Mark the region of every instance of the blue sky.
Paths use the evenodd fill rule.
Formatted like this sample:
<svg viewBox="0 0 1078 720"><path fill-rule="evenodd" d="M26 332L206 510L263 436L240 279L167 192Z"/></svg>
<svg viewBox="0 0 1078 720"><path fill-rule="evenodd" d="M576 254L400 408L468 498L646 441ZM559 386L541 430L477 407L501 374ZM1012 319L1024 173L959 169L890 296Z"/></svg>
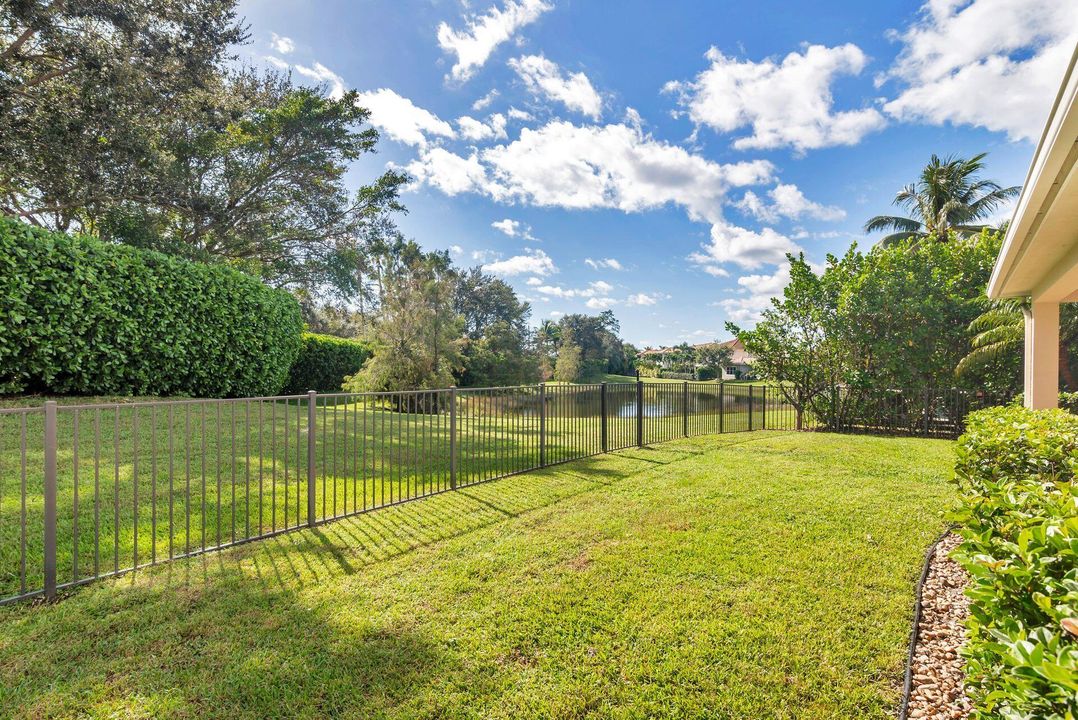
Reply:
<svg viewBox="0 0 1078 720"><path fill-rule="evenodd" d="M1051 0L934 0L920 2L735 2L532 0L380 0L319 2L246 0L239 9L250 25L251 43L240 50L243 62L289 69L298 82L359 90L383 136L378 153L356 164L349 176L354 186L370 180L390 164L408 169L417 179L404 198L410 212L398 224L427 248L448 249L461 266L480 265L511 283L533 306L533 322L567 313L614 309L626 339L641 346L724 339L726 320L748 325L784 283L784 252L801 250L815 263L857 241L865 248L876 240L859 231L868 216L890 212L894 191L913 178L931 155L989 153L989 176L1007 184L1021 184L1053 96L1078 37L1078 4Z"/></svg>

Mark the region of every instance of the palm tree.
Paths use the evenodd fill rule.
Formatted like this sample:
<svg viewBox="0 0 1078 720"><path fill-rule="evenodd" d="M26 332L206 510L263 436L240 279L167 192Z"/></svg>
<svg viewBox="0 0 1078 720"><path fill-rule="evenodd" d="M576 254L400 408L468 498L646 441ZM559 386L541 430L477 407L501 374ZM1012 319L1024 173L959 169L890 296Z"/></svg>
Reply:
<svg viewBox="0 0 1078 720"><path fill-rule="evenodd" d="M979 178L987 153L982 153L966 159L951 156L941 159L934 154L916 182L906 186L897 193L892 204L906 209L910 217L880 215L870 219L863 228L867 232L894 230L882 239L881 244L888 246L911 238L918 240L931 236L945 241L951 231L961 235L974 234L989 226L976 223L989 217L999 206L1019 193L1020 186L1004 188L994 181Z"/></svg>
<svg viewBox="0 0 1078 720"><path fill-rule="evenodd" d="M1012 298L995 301L991 307L970 323L969 330L975 334L971 340L971 350L957 365L955 371L958 376L971 377L977 372L1008 356L1022 355L1024 342L1024 323L1023 310L1028 307L1028 300ZM1078 337L1078 316L1069 311L1063 313L1061 320L1059 350L1059 361L1060 375L1065 389L1069 391L1078 389L1075 378L1071 370L1069 349Z"/></svg>

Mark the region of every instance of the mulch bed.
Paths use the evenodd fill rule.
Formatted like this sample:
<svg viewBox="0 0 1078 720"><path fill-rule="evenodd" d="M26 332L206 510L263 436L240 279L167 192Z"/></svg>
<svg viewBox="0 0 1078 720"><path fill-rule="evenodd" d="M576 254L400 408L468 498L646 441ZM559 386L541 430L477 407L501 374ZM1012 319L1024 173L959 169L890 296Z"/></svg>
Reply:
<svg viewBox="0 0 1078 720"><path fill-rule="evenodd" d="M922 720L959 720L969 716L970 704L963 690L964 662L958 653L964 641L964 622L969 610L969 601L963 592L968 580L968 574L948 556L960 542L960 537L950 533L939 542L929 564L928 574L922 588L922 608L918 636L911 667L912 682L906 718Z"/></svg>

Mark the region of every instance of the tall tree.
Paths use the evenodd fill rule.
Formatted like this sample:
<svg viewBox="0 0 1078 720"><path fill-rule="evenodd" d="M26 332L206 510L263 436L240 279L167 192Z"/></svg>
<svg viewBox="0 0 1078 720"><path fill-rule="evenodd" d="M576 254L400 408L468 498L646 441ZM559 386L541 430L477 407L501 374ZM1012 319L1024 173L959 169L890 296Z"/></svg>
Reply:
<svg viewBox="0 0 1078 720"><path fill-rule="evenodd" d="M978 236L917 245L877 246L865 254L853 247L841 258L830 256L822 273L816 274L803 258L791 258L791 279L780 301L776 299L753 331L731 327L755 356L754 371L763 377L789 384L782 390L792 404L803 409L819 397L829 398L827 388L839 385L847 388L843 403L851 408L876 390L920 390L955 386L954 368L969 350L970 324L987 306L984 290L1001 241L998 235L985 232ZM992 374L981 371L959 378L963 386L981 388L996 382ZM843 408L831 405L822 409L843 412Z"/></svg>
<svg viewBox="0 0 1078 720"><path fill-rule="evenodd" d="M460 274L455 291L455 310L462 316L464 329L463 369L458 378L461 386L499 386L534 382L538 375L537 358L533 350L528 323L531 311L530 305L520 300L510 285L495 277L483 273L480 267L475 267Z"/></svg>
<svg viewBox="0 0 1078 720"><path fill-rule="evenodd" d="M119 201L139 199L168 160L160 145L162 128L188 111L201 89L214 84L229 53L228 47L246 40L246 30L236 21L235 0L18 0L0 4L0 129L0 210L29 222L61 230L94 228L94 220Z"/></svg>
<svg viewBox="0 0 1078 720"><path fill-rule="evenodd" d="M382 391L444 388L453 384L455 372L459 371L461 363L461 319L453 307L454 279L446 268L441 255L435 254L417 259L407 267L385 278L378 316L369 332L369 339L375 348L374 353L359 372L345 379L344 387L351 391Z"/></svg>
<svg viewBox="0 0 1078 720"><path fill-rule="evenodd" d="M837 378L843 374L843 354L831 331L837 321L836 294L829 289L829 279L814 272L802 255L796 257L789 255L791 280L784 289L782 298L775 298L753 330L746 330L728 322L728 329L742 341L747 351L755 356L754 371L761 377L778 381L778 389L787 403L795 408L797 428L802 429L806 412L828 398ZM830 268L840 264L835 257L829 257Z"/></svg>
<svg viewBox="0 0 1078 720"><path fill-rule="evenodd" d="M270 283L349 297L356 291L351 276L364 251L363 225L383 221L387 213L404 210L397 197L408 176L392 170L350 195L342 182L349 163L374 150L379 135L365 123L370 113L357 105L354 91L334 100L315 90L294 87L287 76L275 73L261 75L246 71L229 74L215 92L206 92L197 112L166 129L162 142L171 158L143 200L115 206L98 226L103 235L200 260L221 260L245 268Z"/></svg>
<svg viewBox="0 0 1078 720"><path fill-rule="evenodd" d="M582 348L577 344L574 332L570 330L563 333L561 344L558 353L554 371L554 380L561 382L574 383L582 380L586 370L582 357Z"/></svg>
<svg viewBox="0 0 1078 720"><path fill-rule="evenodd" d="M595 316L579 314L570 314L561 318L559 322L561 338L559 346L564 342L566 333L571 333L575 344L581 351L582 376L594 376L599 373L623 371L628 367L624 347L618 336L620 325L612 311L606 310Z"/></svg>
<svg viewBox="0 0 1078 720"><path fill-rule="evenodd" d="M999 235L986 233L971 237L951 237L949 241L874 248L863 255L854 249L836 267L825 270L837 293L838 322L830 331L849 355L850 374L843 380L851 385L869 385L901 388L950 387L955 384L954 369L969 349L969 323L988 307L984 292L1000 245ZM992 379L983 374L962 379L967 386L977 387Z"/></svg>
<svg viewBox="0 0 1078 720"><path fill-rule="evenodd" d="M908 216L895 216L881 215L871 218L864 227L865 232L894 231L882 239L882 244L889 245L911 239L920 240L931 235L942 241L949 238L952 232L960 236L975 234L986 228L982 221L988 219L998 207L1019 193L1020 187L1002 187L996 181L980 178L987 153L981 153L969 158L949 157L942 159L934 154L923 169L918 180L902 188L895 196L893 204L907 210Z"/></svg>

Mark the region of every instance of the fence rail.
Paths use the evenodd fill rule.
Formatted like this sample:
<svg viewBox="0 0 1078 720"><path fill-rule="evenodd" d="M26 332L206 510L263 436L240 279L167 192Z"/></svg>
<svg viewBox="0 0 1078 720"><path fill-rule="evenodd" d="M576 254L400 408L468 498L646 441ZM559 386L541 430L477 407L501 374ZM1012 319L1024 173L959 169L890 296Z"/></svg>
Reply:
<svg viewBox="0 0 1078 720"><path fill-rule="evenodd" d="M828 429L823 411L798 411L781 388L738 384L638 382L428 390L380 393L340 393L230 399L161 400L152 402L63 404L47 401L43 407L0 409L0 603L55 594L59 590L177 558L194 555L494 479L612 451L697 435L772 429ZM834 429L882 429L847 419Z"/></svg>

